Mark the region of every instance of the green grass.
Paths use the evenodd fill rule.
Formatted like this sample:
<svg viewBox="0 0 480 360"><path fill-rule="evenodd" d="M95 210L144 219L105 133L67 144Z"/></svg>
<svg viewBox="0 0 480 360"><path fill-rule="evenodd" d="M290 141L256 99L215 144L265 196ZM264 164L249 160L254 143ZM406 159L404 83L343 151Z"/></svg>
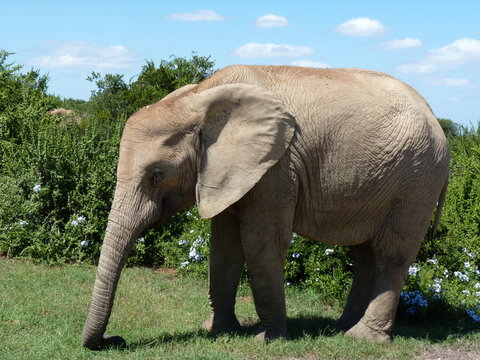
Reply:
<svg viewBox="0 0 480 360"><path fill-rule="evenodd" d="M128 268L123 273L117 294L115 305L107 332L122 336L128 341L127 349L114 349L98 352L86 350L81 347L80 339L95 275L95 267L80 265L65 265L57 266L35 265L26 261L0 259L0 358L10 360L23 359L235 359L413 359L429 349L459 348L477 352L480 341L480 332L453 332L441 324L416 325L410 324L398 325L395 330L397 335L391 344L378 345L357 341L326 330L340 314L340 306L323 303L313 290L287 289L288 325L292 340L273 341L264 345L249 334L257 320L248 286L243 285L239 292L237 311L240 321L247 325L245 333L212 336L201 330L200 325L209 314L206 279L177 276L173 272L159 271L143 268Z"/></svg>

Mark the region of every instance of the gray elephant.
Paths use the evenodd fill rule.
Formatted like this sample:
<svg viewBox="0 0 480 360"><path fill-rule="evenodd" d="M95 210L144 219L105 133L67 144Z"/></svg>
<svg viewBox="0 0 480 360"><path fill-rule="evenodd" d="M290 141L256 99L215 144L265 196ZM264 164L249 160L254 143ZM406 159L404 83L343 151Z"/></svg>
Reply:
<svg viewBox="0 0 480 360"><path fill-rule="evenodd" d="M357 69L316 69L282 66L232 66L219 71L198 85L189 85L172 93L159 102L140 110L128 120L121 140L116 189L100 258L90 307L83 334L83 346L93 349L112 343L123 343L123 338L104 335L110 314L120 273L134 241L146 227L163 223L172 215L196 202L200 216L212 219L211 252L209 262L209 297L213 314L204 325L213 332L234 329L240 326L234 312L236 292L242 269L246 263L250 275L255 307L260 320L259 338L287 337L283 271L287 248L293 231L308 238L328 244L352 246L355 265L353 283L346 307L337 325L349 335L381 342L390 339L400 292L410 265L416 256L435 209L437 223L445 197L449 168L449 149L442 130L425 100L409 86L385 74Z"/></svg>

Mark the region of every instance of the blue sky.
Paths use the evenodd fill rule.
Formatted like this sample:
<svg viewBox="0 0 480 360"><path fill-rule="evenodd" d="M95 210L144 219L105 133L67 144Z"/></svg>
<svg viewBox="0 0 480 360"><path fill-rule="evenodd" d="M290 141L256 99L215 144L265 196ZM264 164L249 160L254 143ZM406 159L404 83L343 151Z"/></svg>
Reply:
<svg viewBox="0 0 480 360"><path fill-rule="evenodd" d="M3 2L0 26L0 48L15 53L11 58L15 63L38 69L50 76L50 92L65 97L88 99L93 86L85 79L93 71L124 74L126 81L138 74L147 59L157 62L172 55L189 57L193 50L200 55L210 55L218 68L234 64L285 64L327 67L359 67L386 72L406 82L418 90L429 102L437 116L449 118L466 126L480 122L480 1L421 0L387 1L249 1L119 1L86 0L78 1L18 1Z"/></svg>

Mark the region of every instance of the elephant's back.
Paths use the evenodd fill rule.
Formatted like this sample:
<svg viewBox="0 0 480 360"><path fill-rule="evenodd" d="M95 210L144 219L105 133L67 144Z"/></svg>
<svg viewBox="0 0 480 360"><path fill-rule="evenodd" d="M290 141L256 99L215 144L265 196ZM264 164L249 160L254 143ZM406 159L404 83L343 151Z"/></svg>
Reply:
<svg viewBox="0 0 480 360"><path fill-rule="evenodd" d="M221 70L200 85L198 90L229 83L245 83L267 88L281 98L290 112L295 116L298 128L287 154L298 176L299 190L295 220L295 231L311 238L331 243L352 245L356 241L363 241L377 231L394 205L400 202L419 203L418 208L433 209L446 180L448 172L448 146L442 130L425 100L414 90L403 82L383 73L358 69L317 69L288 66L233 66Z"/></svg>

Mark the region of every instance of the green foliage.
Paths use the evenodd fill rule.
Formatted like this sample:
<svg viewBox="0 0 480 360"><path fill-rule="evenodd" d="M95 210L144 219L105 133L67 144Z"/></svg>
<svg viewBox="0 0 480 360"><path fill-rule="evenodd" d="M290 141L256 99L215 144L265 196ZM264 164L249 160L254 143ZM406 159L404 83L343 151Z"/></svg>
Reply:
<svg viewBox="0 0 480 360"><path fill-rule="evenodd" d="M8 53L0 52L0 205L0 254L28 257L48 262L97 261L115 186L116 165L118 158L118 145L126 118L139 107L147 105L152 99L146 97L146 84L162 80L154 95L156 101L173 89L186 83L203 79L211 73L213 64L208 58L193 56L191 60L175 58L168 62L163 61L157 70L152 62L148 62L137 80L129 84L124 83L121 75L92 75L98 87L88 103L72 100L62 100L47 94L47 78L33 69L26 74L21 73L21 68L7 63ZM173 264L172 256L163 255L163 238L180 236L185 226L189 226L186 216L181 215L166 225L162 234L149 230L144 237L144 243L138 242L129 261L131 265ZM82 116L80 125L74 122L67 126L47 112L58 106L69 107L78 111Z"/></svg>
<svg viewBox="0 0 480 360"><path fill-rule="evenodd" d="M446 136L456 136L460 135L462 131L462 127L458 124L449 119L439 118L437 119L441 126Z"/></svg>
<svg viewBox="0 0 480 360"><path fill-rule="evenodd" d="M91 104L93 115L98 120L107 119L115 119L121 117L128 117L142 107L158 101L169 93L185 85L197 83L205 79L213 73L214 62L208 57L203 57L193 54L191 59L172 57L170 61L161 60L157 67L153 61L147 61L143 67L139 76L134 80L128 83L123 79L123 75L115 74L108 74L104 76L94 71L88 79L96 84L98 90L92 91Z"/></svg>

